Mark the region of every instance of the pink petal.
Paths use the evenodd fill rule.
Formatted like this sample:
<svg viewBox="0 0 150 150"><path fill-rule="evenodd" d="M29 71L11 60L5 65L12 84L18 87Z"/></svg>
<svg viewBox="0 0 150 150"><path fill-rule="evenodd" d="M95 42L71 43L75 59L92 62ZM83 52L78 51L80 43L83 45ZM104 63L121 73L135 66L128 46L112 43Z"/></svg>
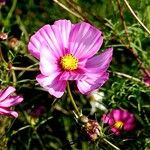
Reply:
<svg viewBox="0 0 150 150"><path fill-rule="evenodd" d="M113 49L114 48L109 48L102 53L98 55L88 59L85 67L86 68L89 70L93 69L92 72L95 73L100 71L101 70L105 71L107 70L112 59Z"/></svg>
<svg viewBox="0 0 150 150"><path fill-rule="evenodd" d="M9 97L4 100L5 101L0 102L0 107L7 107L14 106L22 102L23 100L24 99L20 96L9 96Z"/></svg>
<svg viewBox="0 0 150 150"><path fill-rule="evenodd" d="M10 86L4 90L1 90L0 93L0 101L2 101L12 93L15 92L16 89L14 87Z"/></svg>
<svg viewBox="0 0 150 150"><path fill-rule="evenodd" d="M127 125L128 124L134 124L135 122L135 118L133 114L129 114L125 121Z"/></svg>
<svg viewBox="0 0 150 150"><path fill-rule="evenodd" d="M12 116L13 117L17 118L18 117L18 113L9 109L10 108L1 108L0 106L0 115Z"/></svg>
<svg viewBox="0 0 150 150"><path fill-rule="evenodd" d="M50 85L53 81L59 74L58 72L53 72L50 76L46 76L42 74L37 75L36 79L41 86L44 87Z"/></svg>
<svg viewBox="0 0 150 150"><path fill-rule="evenodd" d="M64 80L59 80L59 75L56 75L56 74L52 76L52 75L47 77L41 74L36 77L38 78L36 78L40 85L52 95L58 98L60 98L64 93L66 86L66 81Z"/></svg>
<svg viewBox="0 0 150 150"><path fill-rule="evenodd" d="M119 136L121 133L121 131L119 129L112 127L111 130L115 135Z"/></svg>
<svg viewBox="0 0 150 150"><path fill-rule="evenodd" d="M30 39L29 43L28 44L28 49L31 54L32 55L36 58L39 59L40 55L40 49L41 45L40 40L39 41L36 37L36 35L33 35Z"/></svg>
<svg viewBox="0 0 150 150"><path fill-rule="evenodd" d="M126 122L130 117L130 113L128 111L124 110L122 110L122 114L121 117L123 122Z"/></svg>
<svg viewBox="0 0 150 150"><path fill-rule="evenodd" d="M101 87L108 79L109 74L108 73L104 73L106 74L102 74L104 75L99 77L100 78L94 77L94 73L90 78L88 75L88 78L84 80L78 80L77 82L77 86L79 90L82 94L88 94L93 91ZM97 74L96 75L97 77Z"/></svg>
<svg viewBox="0 0 150 150"><path fill-rule="evenodd" d="M65 71L61 74L59 79L62 80L84 80L86 78L85 74L85 70L83 69L78 69L74 71Z"/></svg>
<svg viewBox="0 0 150 150"><path fill-rule="evenodd" d="M102 117L103 124L104 123L106 123L110 125L110 126L114 124L114 120L110 114L109 112L108 114L104 114Z"/></svg>
<svg viewBox="0 0 150 150"><path fill-rule="evenodd" d="M144 81L145 85L150 86L150 78L148 77L144 77Z"/></svg>
<svg viewBox="0 0 150 150"><path fill-rule="evenodd" d="M67 83L66 81L58 80L60 79L56 78L51 85L47 87L47 89L49 93L57 98L58 98L62 97L65 91Z"/></svg>
<svg viewBox="0 0 150 150"><path fill-rule="evenodd" d="M78 59L82 58L82 59L86 58L90 58L91 57L95 54L96 54L98 50L99 50L101 46L103 41L102 32L97 29L89 24L84 22L77 24L75 24L71 31L69 41L69 47L70 53L77 57Z"/></svg>
<svg viewBox="0 0 150 150"><path fill-rule="evenodd" d="M115 121L122 121L123 119L122 118L123 110L119 109L113 109L112 112L111 112Z"/></svg>
<svg viewBox="0 0 150 150"><path fill-rule="evenodd" d="M57 26L62 36L62 38L63 44L65 48L68 48L68 44L70 32L73 26L73 24L69 21L71 20L57 20L59 21L55 21L54 24L55 25Z"/></svg>
<svg viewBox="0 0 150 150"><path fill-rule="evenodd" d="M131 122L134 121L134 115L131 113L125 110L119 109L114 109L112 110L112 114L113 116L115 121L119 121L117 120L122 121L125 123L129 122L129 124L131 120Z"/></svg>
<svg viewBox="0 0 150 150"><path fill-rule="evenodd" d="M125 124L124 126L124 130L127 131L131 131L135 128L135 124L131 123L133 124Z"/></svg>
<svg viewBox="0 0 150 150"><path fill-rule="evenodd" d="M43 42L47 43L53 52L57 58L58 58L64 54L64 49L62 40L62 36L57 26L53 25L49 26L51 25L46 25L44 26L40 29L33 35L31 36L28 46L29 51L32 55L38 59L39 59L40 54L41 50L42 49L40 49Z"/></svg>
<svg viewBox="0 0 150 150"><path fill-rule="evenodd" d="M55 55L52 49L45 43L43 43L41 47L42 50L40 54L40 70L43 75L47 76L54 72L59 71L60 71L60 69L58 65L58 61L59 62L55 56Z"/></svg>
<svg viewBox="0 0 150 150"><path fill-rule="evenodd" d="M87 60L82 60L78 62L78 69L71 71L63 71L60 76L60 80L82 80L80 79L85 80L83 79L88 77L85 76L86 71L87 73L87 69L85 69L85 66L84 68L86 61Z"/></svg>

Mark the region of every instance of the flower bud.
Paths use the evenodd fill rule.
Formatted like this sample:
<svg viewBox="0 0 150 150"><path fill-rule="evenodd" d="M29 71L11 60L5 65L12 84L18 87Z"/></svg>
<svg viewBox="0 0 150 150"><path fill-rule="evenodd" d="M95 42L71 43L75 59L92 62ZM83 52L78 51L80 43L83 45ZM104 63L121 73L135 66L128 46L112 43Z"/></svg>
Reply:
<svg viewBox="0 0 150 150"><path fill-rule="evenodd" d="M9 46L14 49L14 48L18 47L19 43L18 39L16 38L11 38L9 41Z"/></svg>
<svg viewBox="0 0 150 150"><path fill-rule="evenodd" d="M99 123L95 120L88 119L88 123L87 121L83 126L82 124L81 130L83 134L87 137L87 139L93 142L97 140L100 135L100 127Z"/></svg>

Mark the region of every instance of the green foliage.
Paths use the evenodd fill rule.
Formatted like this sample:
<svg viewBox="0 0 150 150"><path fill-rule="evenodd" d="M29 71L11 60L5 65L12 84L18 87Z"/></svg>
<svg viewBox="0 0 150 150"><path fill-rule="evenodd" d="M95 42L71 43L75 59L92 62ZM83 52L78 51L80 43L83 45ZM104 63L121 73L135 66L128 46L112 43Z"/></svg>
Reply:
<svg viewBox="0 0 150 150"><path fill-rule="evenodd" d="M89 143L82 133L79 126L73 117L72 111L73 109L67 93L59 100L57 100L42 89L37 83L35 78L38 73L37 69L38 65L38 61L29 54L27 49L27 45L30 36L42 26L47 23L51 24L56 20L66 18L77 24L82 19L65 10L54 1L16 0L6 2L5 6L0 6L0 31L8 34L8 38L4 41L0 41L0 83L1 89L10 85L14 85L17 89L17 93L24 95L24 101L20 106L18 105L15 109L20 113L19 118L15 120L11 119L7 122L8 118L4 119L5 124L1 125L1 119L0 124L1 137L0 145L2 149L6 149L6 143L9 150L24 149L50 149L54 150L63 149L72 149L95 150L99 149L108 150L113 148L100 138L95 143ZM150 70L150 36L137 21L126 6L122 0L120 4L121 11L123 11L123 17L122 19L117 1L113 0L75 0L62 0L61 3L73 12L103 31L104 37L104 42L102 49L109 47L114 47L113 61L109 70L110 74L110 80L99 90L105 94L102 103L110 110L113 108L121 108L126 109L135 114L136 118L136 129L131 133L124 133L120 138L109 133L107 128L102 128L103 135L112 143L121 149L136 150L150 150L150 140L149 136L150 130L150 87L145 85L143 81L145 75L144 70ZM129 3L141 21L150 29L150 0L141 1L130 0ZM77 105L81 108L83 113L91 118L96 119L101 123L101 117L104 112L98 108L94 114L90 114L91 108L88 96L78 95L74 89L74 85L71 86L74 98L75 97ZM42 116L33 115L40 106L44 107Z"/></svg>

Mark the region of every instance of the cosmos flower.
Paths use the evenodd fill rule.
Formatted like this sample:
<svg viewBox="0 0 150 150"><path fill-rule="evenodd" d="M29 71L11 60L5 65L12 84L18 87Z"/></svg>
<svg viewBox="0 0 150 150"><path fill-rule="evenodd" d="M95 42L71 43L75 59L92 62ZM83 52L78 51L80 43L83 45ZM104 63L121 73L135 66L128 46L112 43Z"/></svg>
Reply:
<svg viewBox="0 0 150 150"><path fill-rule="evenodd" d="M107 123L110 127L112 132L114 132L114 134L119 135L120 135L122 131L127 131L125 132L132 131L134 129L135 125L135 118L133 114L125 110L119 109L113 109L110 113L106 114L105 113L102 117L102 121L105 123Z"/></svg>
<svg viewBox="0 0 150 150"><path fill-rule="evenodd" d="M149 77L145 77L144 80L145 85L150 86L150 78Z"/></svg>
<svg viewBox="0 0 150 150"><path fill-rule="evenodd" d="M36 78L39 84L52 95L59 98L63 95L66 88L67 82L68 81L72 80L76 81L77 86L79 90L82 94L88 94L92 91L100 87L108 80L109 76L107 70L112 59L112 48L109 48L101 54L96 54L100 48L102 44L103 40L102 32L98 30L98 29L87 23L83 22L77 24L73 24L68 20L58 20L52 25L45 25L40 29L33 35L31 37L28 46L29 51L35 58L39 59L40 63L39 62L40 68L40 74Z"/></svg>
<svg viewBox="0 0 150 150"><path fill-rule="evenodd" d="M145 85L150 86L150 77L148 75L144 74L144 81ZM150 70L148 70L147 71L150 75Z"/></svg>
<svg viewBox="0 0 150 150"><path fill-rule="evenodd" d="M10 109L12 108L9 108L18 104L23 101L23 98L20 96L18 96L10 95L15 92L16 89L14 87L10 86L4 90L0 90L0 115L2 115L11 116L16 118L18 117L18 113Z"/></svg>

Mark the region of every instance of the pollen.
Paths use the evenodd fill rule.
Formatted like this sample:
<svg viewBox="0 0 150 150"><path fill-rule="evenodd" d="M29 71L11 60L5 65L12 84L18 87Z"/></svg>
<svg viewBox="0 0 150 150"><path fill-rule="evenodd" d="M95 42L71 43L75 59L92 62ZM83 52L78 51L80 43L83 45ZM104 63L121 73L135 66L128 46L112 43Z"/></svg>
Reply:
<svg viewBox="0 0 150 150"><path fill-rule="evenodd" d="M114 127L118 129L122 129L122 128L124 124L122 121L116 121L114 125Z"/></svg>
<svg viewBox="0 0 150 150"><path fill-rule="evenodd" d="M78 59L74 56L71 54L67 54L62 57L61 58L60 62L62 69L69 71L70 71L74 70L78 68Z"/></svg>

